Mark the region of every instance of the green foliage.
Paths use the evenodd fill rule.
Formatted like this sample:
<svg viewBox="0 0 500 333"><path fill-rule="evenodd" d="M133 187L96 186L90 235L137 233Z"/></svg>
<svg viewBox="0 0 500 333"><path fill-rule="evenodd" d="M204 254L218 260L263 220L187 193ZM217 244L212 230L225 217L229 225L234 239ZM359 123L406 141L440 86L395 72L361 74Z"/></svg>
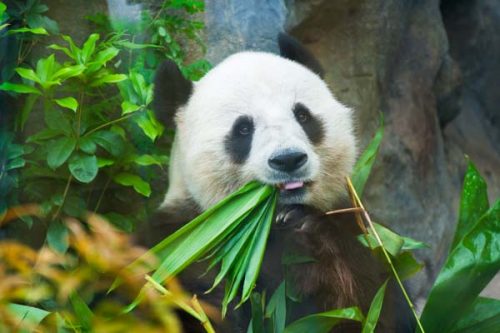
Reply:
<svg viewBox="0 0 500 333"><path fill-rule="evenodd" d="M12 80L15 73L14 69L25 62L34 46L42 41L44 37L51 33L58 33L58 24L46 16L48 9L47 5L42 4L40 0L29 0L25 1L16 0L8 2L13 6L8 7L2 2L0 2L0 38L9 38L9 48L0 54L0 60L4 66L1 70L0 81Z"/></svg>
<svg viewBox="0 0 500 333"><path fill-rule="evenodd" d="M464 328L468 323L464 323L459 328L455 324L471 312L475 312L480 301L481 308L486 309L488 305L478 299L479 294L500 269L500 250L496 243L500 232L500 201L498 200L489 208L484 180L470 161L468 171L465 178L460 211L460 217L455 236L456 243L452 249L431 291L427 302L422 314L422 319L426 332L465 332L474 331L474 327ZM490 318L485 318L485 325L491 325ZM480 322L476 322L473 326L484 325ZM496 325L495 330L499 329L500 325ZM448 301L453 298L453 302Z"/></svg>
<svg viewBox="0 0 500 333"><path fill-rule="evenodd" d="M101 33L90 34L82 44L76 43L71 36L61 35L59 39L52 37L48 56L28 61L32 45L44 42L44 35L58 33L57 24L45 16L49 8L38 0L12 1L13 6L8 8L1 2L0 9L0 38L14 38L19 41L19 56L11 64L10 74L3 75L0 91L24 99L24 106L16 113L15 130L26 138L22 151L31 152L23 161L20 180L22 184L20 194L23 201L40 203L48 229L48 243L56 249L65 250L60 219L65 215L80 216L86 211L101 212L113 217L113 223L130 232L136 223L146 219L148 205L141 205L141 198L150 197L153 191L151 183L157 181L158 169L169 163L165 151L155 143L165 130L155 117L151 106L153 95L152 73L163 59L171 58L176 61L188 78L199 79L210 67L204 60L196 60L191 64L186 63L185 43L192 41L203 49L199 35L204 25L194 20L192 15L204 10L203 2L185 1L164 1L160 7L147 8L141 13L140 26L123 25L119 31L113 31L113 24L104 25L110 19L101 13L93 22L101 24ZM143 44L135 43L135 36L139 36ZM117 221L118 217L125 217L123 223Z"/></svg>

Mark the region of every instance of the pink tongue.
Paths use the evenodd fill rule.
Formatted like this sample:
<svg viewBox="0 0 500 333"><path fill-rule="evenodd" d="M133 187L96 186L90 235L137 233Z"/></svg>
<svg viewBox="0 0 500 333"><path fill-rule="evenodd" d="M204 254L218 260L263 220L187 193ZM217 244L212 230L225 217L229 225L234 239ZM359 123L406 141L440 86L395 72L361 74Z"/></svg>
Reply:
<svg viewBox="0 0 500 333"><path fill-rule="evenodd" d="M303 187L304 183L302 182L292 182L290 183L285 183L284 185L284 189L289 190L291 190Z"/></svg>

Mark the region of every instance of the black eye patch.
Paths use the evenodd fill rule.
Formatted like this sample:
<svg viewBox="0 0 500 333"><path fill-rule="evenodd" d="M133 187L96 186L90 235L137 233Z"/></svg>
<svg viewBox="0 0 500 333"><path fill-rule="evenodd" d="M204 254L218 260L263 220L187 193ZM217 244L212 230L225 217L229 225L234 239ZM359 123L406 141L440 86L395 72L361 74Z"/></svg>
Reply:
<svg viewBox="0 0 500 333"><path fill-rule="evenodd" d="M252 139L254 131L254 126L253 119L248 116L239 116L235 121L230 132L226 136L224 142L226 152L228 153L234 163L241 164L246 161L249 155L251 148Z"/></svg>
<svg viewBox="0 0 500 333"><path fill-rule="evenodd" d="M319 119L311 114L308 108L304 105L300 103L294 104L293 111L294 115L297 121L301 126L311 142L314 144L320 144L324 137L324 129L323 122Z"/></svg>

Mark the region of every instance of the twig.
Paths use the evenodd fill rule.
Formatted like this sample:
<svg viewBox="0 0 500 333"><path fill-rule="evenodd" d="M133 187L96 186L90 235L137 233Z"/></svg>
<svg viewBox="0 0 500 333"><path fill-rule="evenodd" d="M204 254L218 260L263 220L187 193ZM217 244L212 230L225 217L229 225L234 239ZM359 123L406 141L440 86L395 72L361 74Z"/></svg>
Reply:
<svg viewBox="0 0 500 333"><path fill-rule="evenodd" d="M350 179L347 176L347 182L349 190L352 196L355 200L355 204L362 208L362 213L369 226L381 248L384 255L387 261L402 292L416 320L418 328L419 328L421 333L426 333L419 319L413 304L410 299L394 266L390 257L383 244L382 240L374 226L374 225L369 215L365 209L354 188Z"/></svg>
<svg viewBox="0 0 500 333"><path fill-rule="evenodd" d="M331 211L325 212L325 215L331 215L347 213L359 213L363 211L363 209L359 207L351 207L353 208L348 208L335 210Z"/></svg>

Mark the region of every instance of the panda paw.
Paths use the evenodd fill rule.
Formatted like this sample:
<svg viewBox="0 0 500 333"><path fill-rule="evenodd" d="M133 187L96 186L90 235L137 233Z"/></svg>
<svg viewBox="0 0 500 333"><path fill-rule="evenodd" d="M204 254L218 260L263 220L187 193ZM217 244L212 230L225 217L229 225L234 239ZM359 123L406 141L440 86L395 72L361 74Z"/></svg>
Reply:
<svg viewBox="0 0 500 333"><path fill-rule="evenodd" d="M301 205L287 205L279 208L276 216L275 223L276 228L283 229L300 229L304 221L304 217L308 214L305 206Z"/></svg>

